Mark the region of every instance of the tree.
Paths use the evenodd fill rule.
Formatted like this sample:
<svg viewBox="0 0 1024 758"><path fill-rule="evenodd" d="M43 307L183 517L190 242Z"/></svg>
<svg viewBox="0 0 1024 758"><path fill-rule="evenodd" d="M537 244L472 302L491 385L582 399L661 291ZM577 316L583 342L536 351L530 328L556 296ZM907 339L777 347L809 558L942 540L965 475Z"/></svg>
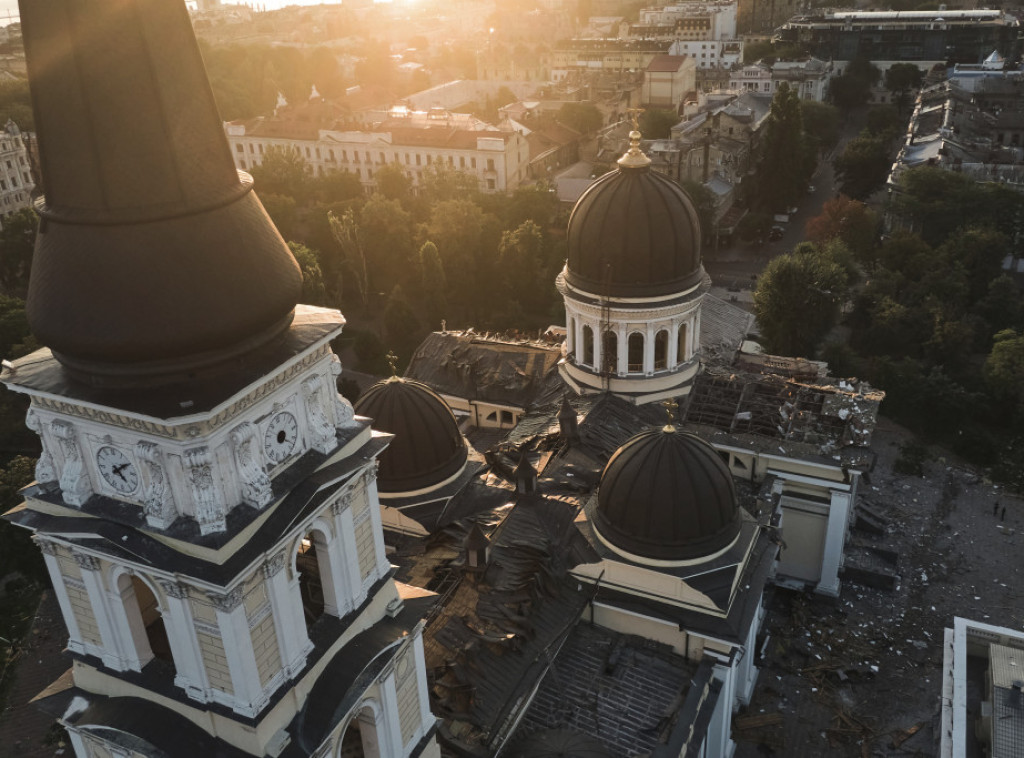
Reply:
<svg viewBox="0 0 1024 758"><path fill-rule="evenodd" d="M397 200L388 199L376 192L363 206L358 215L361 241L365 256L371 291L381 293L386 292L396 283L403 282L410 276L415 250L411 214L405 211Z"/></svg>
<svg viewBox="0 0 1024 758"><path fill-rule="evenodd" d="M878 215L863 203L849 198L844 194L825 202L819 215L808 220L805 230L806 237L810 242L820 245L835 239L839 239L848 246L858 260L863 264L874 264L874 251L877 244L879 225Z"/></svg>
<svg viewBox="0 0 1024 758"><path fill-rule="evenodd" d="M361 180L353 173L347 170L337 170L328 172L316 177L309 177L304 180L310 189L312 197L317 201L325 205L329 205L361 199L365 197Z"/></svg>
<svg viewBox="0 0 1024 758"><path fill-rule="evenodd" d="M640 130L646 140L665 139L671 137L671 128L681 120L675 110L666 109L647 109L640 115L639 122Z"/></svg>
<svg viewBox="0 0 1024 758"><path fill-rule="evenodd" d="M1002 403L1006 409L1020 420L1024 422L1024 333L1013 330L1005 330L995 335L992 349L985 363L985 377L988 385L994 396Z"/></svg>
<svg viewBox="0 0 1024 758"><path fill-rule="evenodd" d="M14 121L23 131L35 132L33 112L27 79L11 79L0 82L0 124L4 124L9 119Z"/></svg>
<svg viewBox="0 0 1024 758"><path fill-rule="evenodd" d="M905 123L896 108L889 106L875 106L867 110L865 127L870 134L880 136L890 141L898 135Z"/></svg>
<svg viewBox="0 0 1024 758"><path fill-rule="evenodd" d="M878 81L881 75L879 69L863 56L858 56L852 60L843 74L832 79L829 88L830 98L834 104L843 109L847 110L864 105L871 96L871 89Z"/></svg>
<svg viewBox="0 0 1024 758"><path fill-rule="evenodd" d="M837 179L841 182L841 192L856 200L864 200L884 185L892 163L887 141L882 138L864 133L848 142L842 153L833 160L833 165Z"/></svg>
<svg viewBox="0 0 1024 758"><path fill-rule="evenodd" d="M754 293L754 310L768 351L791 356L811 356L816 346L835 324L839 314L839 307L847 292L847 274L842 265L830 251L809 245L801 245L795 250L772 260L761 275Z"/></svg>
<svg viewBox="0 0 1024 758"><path fill-rule="evenodd" d="M551 287L547 284L549 272L544 264L544 238L538 225L532 221L525 221L514 230L503 232L499 248L499 260L508 298L517 300L524 309L531 314L546 319L547 315L547 307L551 299Z"/></svg>
<svg viewBox="0 0 1024 758"><path fill-rule="evenodd" d="M592 102L569 102L562 105L558 112L556 120L582 134L588 134L600 128L604 122L602 114Z"/></svg>
<svg viewBox="0 0 1024 758"><path fill-rule="evenodd" d="M252 172L257 192L289 196L299 201L303 200L307 197L306 184L308 177L304 160L297 149L288 149L276 146L269 146L260 165L253 167Z"/></svg>
<svg viewBox="0 0 1024 758"><path fill-rule="evenodd" d="M349 208L340 217L332 212L327 213L332 233L341 250L344 267L351 273L361 304L366 307L369 301L369 278L366 259L354 210Z"/></svg>
<svg viewBox="0 0 1024 758"><path fill-rule="evenodd" d="M0 232L0 284L6 293L23 296L27 291L36 234L39 222L38 216L32 208L22 208L3 219L3 226Z"/></svg>
<svg viewBox="0 0 1024 758"><path fill-rule="evenodd" d="M392 290L388 298L383 317L388 348L403 358L406 364L415 348L423 338L422 329L420 323L405 297L400 285L396 285Z"/></svg>
<svg viewBox="0 0 1024 758"><path fill-rule="evenodd" d="M447 311L447 280L442 262L439 253L435 244L428 240L420 248L417 258L418 281L415 290L418 294L420 309L427 323L436 328Z"/></svg>
<svg viewBox="0 0 1024 758"><path fill-rule="evenodd" d="M405 170L398 162L392 162L383 166L374 173L378 193L386 199L400 202L404 208L408 206L412 196L412 183Z"/></svg>
<svg viewBox="0 0 1024 758"><path fill-rule="evenodd" d="M813 173L814 165L813 149L804 138L800 102L796 92L783 81L777 90L773 98L770 112L766 120L755 177L759 195L766 210L781 212L795 204L805 192L808 180Z"/></svg>
<svg viewBox="0 0 1024 758"><path fill-rule="evenodd" d="M474 199L479 193L479 181L476 176L457 169L442 161L435 161L423 169L420 178L420 197L428 198L431 203L460 199Z"/></svg>
<svg viewBox="0 0 1024 758"><path fill-rule="evenodd" d="M299 265L302 275L302 303L314 305L326 305L325 284L319 260L319 254L315 251L300 243L288 242L288 246Z"/></svg>
<svg viewBox="0 0 1024 758"><path fill-rule="evenodd" d="M296 200L292 196L276 194L271 192L264 192L259 194L259 199L279 232L286 240L295 236L297 232L298 211Z"/></svg>
<svg viewBox="0 0 1024 758"><path fill-rule="evenodd" d="M897 97L898 110L901 114L906 101L908 92L920 87L923 77L921 70L914 63L895 63L886 70L884 78L884 84L886 89Z"/></svg>
<svg viewBox="0 0 1024 758"><path fill-rule="evenodd" d="M834 106L810 100L800 100L801 117L804 133L809 141L813 143L815 149L820 151L830 149L837 143L839 136L839 112Z"/></svg>

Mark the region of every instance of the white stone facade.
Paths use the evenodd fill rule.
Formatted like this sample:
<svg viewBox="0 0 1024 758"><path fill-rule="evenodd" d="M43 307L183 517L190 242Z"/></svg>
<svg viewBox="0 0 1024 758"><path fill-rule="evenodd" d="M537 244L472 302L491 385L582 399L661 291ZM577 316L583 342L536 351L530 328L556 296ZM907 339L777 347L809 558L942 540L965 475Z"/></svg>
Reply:
<svg viewBox="0 0 1024 758"><path fill-rule="evenodd" d="M338 171L348 171L356 175L367 192L372 192L376 185L375 172L386 164L398 164L403 168L415 188L421 185L423 171L434 164L443 164L476 177L481 191L491 193L512 191L528 179L529 147L524 136L517 133L486 130L459 132L455 140L447 128L439 132L404 127L400 130L348 131L319 130L317 139L305 139L262 135L258 127L230 121L224 127L237 168L248 171L261 164L269 149L294 151L302 158L311 176L321 176ZM403 137L405 132L420 132L415 139Z"/></svg>
<svg viewBox="0 0 1024 758"><path fill-rule="evenodd" d="M704 282L679 295L648 299L598 298L588 293L577 292L564 281L564 272L557 281L565 303L567 335L565 347L566 360L560 367L563 378L579 393L608 391L645 403L685 394L699 367L700 349L700 304L706 287Z"/></svg>
<svg viewBox="0 0 1024 758"><path fill-rule="evenodd" d="M166 528L181 515L196 521L202 535L224 530L228 512L241 502L262 510L275 500L269 479L311 448L327 453L337 445L336 430L352 422L352 406L338 395L334 384L337 359L325 343L279 367L277 371L210 411L168 421L116 409L106 410L34 393L27 423L39 436L44 449L36 473L40 483L58 482L66 504L79 507L95 493L138 505L152 528Z"/></svg>

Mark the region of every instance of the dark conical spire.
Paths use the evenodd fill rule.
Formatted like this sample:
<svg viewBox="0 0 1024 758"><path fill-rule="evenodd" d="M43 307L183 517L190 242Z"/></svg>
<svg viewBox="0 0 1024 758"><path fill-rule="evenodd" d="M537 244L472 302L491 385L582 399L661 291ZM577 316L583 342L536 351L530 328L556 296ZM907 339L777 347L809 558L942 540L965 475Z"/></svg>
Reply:
<svg viewBox="0 0 1024 758"><path fill-rule="evenodd" d="M184 3L167 0L51 0L22 3L21 18L46 197L36 205L42 217L30 284L28 313L33 332L67 367L88 378L178 375L245 353L286 328L301 289L301 276L292 255L252 191L252 178L235 169Z"/></svg>
<svg viewBox="0 0 1024 758"><path fill-rule="evenodd" d="M538 476L537 471L529 460L527 450L524 448L521 454L520 460L513 473L517 494L528 495L537 492Z"/></svg>

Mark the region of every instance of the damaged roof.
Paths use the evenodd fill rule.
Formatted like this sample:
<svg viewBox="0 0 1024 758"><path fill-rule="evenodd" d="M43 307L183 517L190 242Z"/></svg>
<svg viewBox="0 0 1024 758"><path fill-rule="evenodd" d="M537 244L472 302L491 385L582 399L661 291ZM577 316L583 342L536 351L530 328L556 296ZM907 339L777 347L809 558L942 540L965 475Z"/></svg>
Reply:
<svg viewBox="0 0 1024 758"><path fill-rule="evenodd" d="M476 334L472 329L462 332L433 332L417 348L406 372L406 377L425 383L441 394L467 399L521 407L559 395L562 385L556 368L561 356L561 342L553 338L550 342Z"/></svg>

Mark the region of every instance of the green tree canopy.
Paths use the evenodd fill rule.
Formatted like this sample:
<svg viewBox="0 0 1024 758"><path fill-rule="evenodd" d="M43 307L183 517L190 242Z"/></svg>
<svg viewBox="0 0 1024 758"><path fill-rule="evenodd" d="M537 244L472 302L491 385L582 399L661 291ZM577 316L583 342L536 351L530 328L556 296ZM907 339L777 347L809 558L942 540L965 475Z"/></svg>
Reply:
<svg viewBox="0 0 1024 758"><path fill-rule="evenodd" d="M831 148L837 143L839 136L839 113L835 106L811 100L800 100L800 107L803 130L808 140L812 142L815 149L824 150Z"/></svg>
<svg viewBox="0 0 1024 758"><path fill-rule="evenodd" d="M582 134L588 134L600 128L604 122L603 116L596 106L590 102L570 102L562 105L557 114L558 121Z"/></svg>
<svg viewBox="0 0 1024 758"><path fill-rule="evenodd" d="M760 276L754 295L754 309L766 347L770 352L791 356L811 356L819 343L837 321L840 306L847 292L848 276L835 247L829 246L821 248L810 245L801 245L792 252L773 259Z"/></svg>
<svg viewBox="0 0 1024 758"><path fill-rule="evenodd" d="M681 120L675 110L667 109L646 109L640 116L639 120L640 130L644 138L649 140L660 139L668 139L671 135L671 128Z"/></svg>
<svg viewBox="0 0 1024 758"><path fill-rule="evenodd" d="M988 385L993 393L1020 421L1024 421L1024 333L1011 330L1005 330L995 335L992 349L985 363L985 375Z"/></svg>
<svg viewBox="0 0 1024 758"><path fill-rule="evenodd" d="M829 85L829 95L833 103L842 109L847 110L864 105L871 96L871 90L880 78L881 72L866 57L858 56L852 60L843 74L837 77L833 77Z"/></svg>
<svg viewBox="0 0 1024 758"><path fill-rule="evenodd" d="M906 103L908 93L920 87L923 77L921 70L914 63L895 63L886 70L884 78L884 87L897 98L898 109L901 113Z"/></svg>
<svg viewBox="0 0 1024 758"><path fill-rule="evenodd" d="M27 291L35 240L39 222L38 216L32 208L22 208L3 219L3 226L0 232L0 285L6 293L23 297Z"/></svg>
<svg viewBox="0 0 1024 758"><path fill-rule="evenodd" d="M842 193L856 200L864 200L883 186L887 178L892 162L887 140L864 133L846 144L845 150L832 161L836 177L840 181Z"/></svg>
<svg viewBox="0 0 1024 758"><path fill-rule="evenodd" d="M755 178L762 204L767 211L782 212L789 207L795 205L805 193L808 181L815 168L814 148L804 137L800 102L796 91L783 82L777 90L773 98L770 112L765 123Z"/></svg>
<svg viewBox="0 0 1024 758"><path fill-rule="evenodd" d="M871 264L874 260L874 252L877 245L879 229L879 216L862 202L840 195L825 202L819 215L808 220L805 231L807 239L813 243L820 245L835 239L841 239L862 264Z"/></svg>
<svg viewBox="0 0 1024 758"><path fill-rule="evenodd" d="M276 146L269 146L265 153L261 164L253 167L252 172L257 192L288 196L302 202L307 196L307 182L309 178L304 160L297 149L288 149Z"/></svg>
<svg viewBox="0 0 1024 758"><path fill-rule="evenodd" d="M288 242L288 246L299 265L302 275L302 303L314 305L327 305L324 279L319 260L319 254L315 251L300 243Z"/></svg>

